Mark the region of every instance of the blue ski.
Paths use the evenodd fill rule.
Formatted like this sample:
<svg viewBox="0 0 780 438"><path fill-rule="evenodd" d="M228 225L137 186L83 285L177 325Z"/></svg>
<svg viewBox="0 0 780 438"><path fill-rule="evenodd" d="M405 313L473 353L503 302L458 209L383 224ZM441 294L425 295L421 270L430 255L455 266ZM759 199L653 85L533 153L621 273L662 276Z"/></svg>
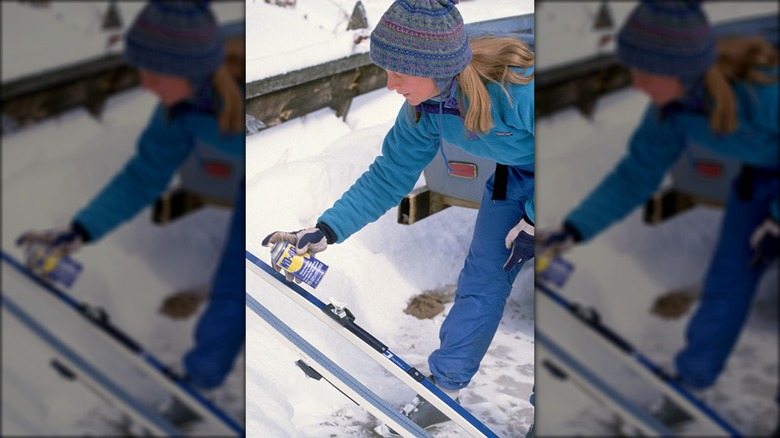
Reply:
<svg viewBox="0 0 780 438"><path fill-rule="evenodd" d="M597 336L593 339L599 340L618 355L628 365L651 382L662 382L659 391L699 419L713 427L716 431L735 437L741 436L740 432L711 408L695 397L683 386L663 369L638 350L627 340L601 321L596 311L571 302L553 289L552 284L560 288L566 283L574 269L574 265L559 256L554 258L541 260L540 269L536 276L535 289L541 293L537 295L537 312L556 308L564 310L566 314L586 327ZM537 325L537 335L543 348L547 344L553 347L550 352L565 351L553 342L545 333L544 324ZM585 364L581 363L576 368L585 370ZM551 307L548 303L555 303Z"/></svg>
<svg viewBox="0 0 780 438"><path fill-rule="evenodd" d="M408 437L431 437L427 432L391 406L383 399L362 384L318 350L261 304L252 295L246 292L246 306L261 318L263 323L268 330L306 361L296 363L308 376L317 379L323 378L348 398L384 422L391 425Z"/></svg>
<svg viewBox="0 0 780 438"><path fill-rule="evenodd" d="M53 297L60 302L91 323L99 332L111 340L110 344L114 346L131 360L145 370L148 375L206 419L213 423L225 432L239 436L245 436L244 428L223 411L204 397L187 383L184 379L169 368L132 338L110 322L107 314L101 309L93 307L85 303L80 303L68 294L50 283L41 279L31 272L21 263L3 251L2 256L3 267L9 267L38 286L38 289L45 291L48 297Z"/></svg>
<svg viewBox="0 0 780 438"><path fill-rule="evenodd" d="M330 304L326 304L297 284L286 281L284 275L275 272L273 268L250 252L246 251L247 268L262 279L300 305L310 313L340 334L415 391L473 436L478 437L499 437L464 408L449 397L416 369L405 362L380 341L355 323L355 317L348 309Z"/></svg>

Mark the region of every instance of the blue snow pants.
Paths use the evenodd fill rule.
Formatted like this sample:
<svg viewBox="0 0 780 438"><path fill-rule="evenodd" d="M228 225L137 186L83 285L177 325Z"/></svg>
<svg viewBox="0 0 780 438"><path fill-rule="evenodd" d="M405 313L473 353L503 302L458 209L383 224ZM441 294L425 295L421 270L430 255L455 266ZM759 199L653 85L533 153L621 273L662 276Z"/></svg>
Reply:
<svg viewBox="0 0 780 438"><path fill-rule="evenodd" d="M769 215L770 202L780 196L778 177L770 171L755 169L750 199L741 199L737 192L738 180L733 183L726 206L718 243L712 260L703 283L700 305L688 325L686 335L686 346L676 357L675 362L678 373L684 383L694 388L703 389L713 384L722 370L746 320L759 280L767 267L752 268L748 265L754 253L749 246L749 239L752 233Z"/></svg>
<svg viewBox="0 0 780 438"><path fill-rule="evenodd" d="M502 269L510 253L505 244L505 236L523 217L525 200L534 197L534 163L528 165L508 167L506 200L492 200L495 175L491 176L486 183L469 252L459 276L453 306L442 324L440 331L440 347L429 356L428 363L436 383L443 388L454 390L467 386L477 370L495 334L514 281L522 266L522 262L508 273Z"/></svg>
<svg viewBox="0 0 780 438"><path fill-rule="evenodd" d="M236 198L227 241L218 268L212 282L212 287L207 307L197 324L194 335L195 340L193 348L184 356L183 363L188 377L193 384L202 389L211 389L221 385L230 372L244 342L245 336L245 183L241 182Z"/></svg>

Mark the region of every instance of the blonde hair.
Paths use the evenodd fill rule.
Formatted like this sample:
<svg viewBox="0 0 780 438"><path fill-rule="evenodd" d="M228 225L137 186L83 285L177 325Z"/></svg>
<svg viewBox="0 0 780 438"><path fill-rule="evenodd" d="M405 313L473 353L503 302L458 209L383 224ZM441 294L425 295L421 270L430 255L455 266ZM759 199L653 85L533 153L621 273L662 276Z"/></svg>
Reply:
<svg viewBox="0 0 780 438"><path fill-rule="evenodd" d="M225 61L212 76L212 82L222 101L222 107L218 119L221 129L227 133L239 133L245 129L244 102L244 96L239 87L237 81L244 82L245 60L245 40L241 38L226 40L225 44L226 56Z"/></svg>
<svg viewBox="0 0 780 438"><path fill-rule="evenodd" d="M714 101L714 106L711 110L710 117L710 126L716 133L730 133L735 131L738 125L737 112L737 103L732 83L736 81L768 84L777 80L777 75L771 76L760 70L778 65L778 51L766 40L759 37L726 37L716 41L718 56L715 65L708 70L704 77L704 83L707 91Z"/></svg>
<svg viewBox="0 0 780 438"><path fill-rule="evenodd" d="M486 83L497 83L503 90L511 104L511 97L505 86L507 84L529 84L533 79L533 74L522 76L527 68L534 66L534 54L526 44L514 38L506 37L494 37L485 36L469 38L472 52L472 60L460 74L458 80L460 87L458 98L460 108L464 108L463 97L468 99L469 107L465 117L464 125L468 131L485 134L493 127L490 96L486 87ZM519 73L509 67L519 67L523 70Z"/></svg>
<svg viewBox="0 0 780 438"><path fill-rule="evenodd" d="M502 88L511 104L511 97L505 86L506 83L515 84L529 84L533 79L533 74L523 76L527 68L534 66L534 54L526 44L514 38L502 37L481 36L469 38L469 42L472 52L472 59L463 71L459 74L458 81L460 89L456 97L458 101L459 108L465 108L464 99L468 99L469 107L465 116L464 125L468 131L483 134L487 133L493 126L491 111L492 103L486 86L488 82L497 83ZM421 114L410 105L410 111L406 114L412 117L415 122L420 120ZM518 67L522 69L520 74L509 67Z"/></svg>

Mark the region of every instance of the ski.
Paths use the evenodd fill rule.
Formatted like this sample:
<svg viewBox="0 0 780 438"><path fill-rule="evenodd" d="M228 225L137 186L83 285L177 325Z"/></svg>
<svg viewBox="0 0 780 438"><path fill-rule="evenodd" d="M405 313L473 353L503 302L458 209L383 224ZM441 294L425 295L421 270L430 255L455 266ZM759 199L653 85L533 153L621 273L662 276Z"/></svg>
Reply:
<svg viewBox="0 0 780 438"><path fill-rule="evenodd" d="M3 251L2 256L4 283L2 289L6 288L5 276L14 273L36 285L36 289L47 292L41 295L61 305L65 305L97 329L96 332L109 340L108 344L111 345L132 363L136 365L158 384L200 415L204 420L214 425L221 433L233 436L246 436L243 427L187 383L184 379L143 348L142 345L111 323L106 312L101 309L79 302L62 290L39 278L13 257Z"/></svg>
<svg viewBox="0 0 780 438"><path fill-rule="evenodd" d="M316 380L323 378L331 385L356 404L360 406L385 423L390 425L403 436L408 438L421 437L431 437L426 431L398 411L375 393L363 385L347 372L318 350L261 304L252 295L246 292L246 304L260 319L261 324L272 334L301 358L296 364L307 376Z"/></svg>
<svg viewBox="0 0 780 438"><path fill-rule="evenodd" d="M378 339L355 323L355 317L348 309L337 303L326 304L297 284L286 281L283 275L274 271L272 267L247 250L246 255L246 266L250 271L282 293L348 340L375 361L433 405L448 417L474 437L497 437L497 435L459 404L453 400L416 369L405 362Z"/></svg>
<svg viewBox="0 0 780 438"><path fill-rule="evenodd" d="M73 350L21 308L6 292L1 295L2 308L6 311L40 339L57 354L58 358L51 363L59 373L67 372L70 379L79 379L89 390L130 416L154 436L180 436L182 432L142 404L83 357Z"/></svg>
<svg viewBox="0 0 780 438"><path fill-rule="evenodd" d="M590 397L601 402L613 411L618 413L621 418L626 419L645 435L656 436L673 436L674 432L644 411L613 388L606 380L601 378L590 370L549 337L537 329L534 337L537 347L536 353L538 362L557 379L571 381Z"/></svg>
<svg viewBox="0 0 780 438"><path fill-rule="evenodd" d="M631 343L601 321L596 311L571 302L553 289L554 285L561 288L573 270L573 265L559 256L544 263L540 263L548 272L541 272L536 275L535 289L539 292L536 296L537 313L543 316L542 320L555 320L558 328L565 324L574 327L570 331L595 342L590 350L600 349L601 354L608 355L628 367L641 382L649 385L708 429L709 433L739 437L740 432L711 408L696 397L663 369L634 347ZM573 362L573 355L562 355L565 351L565 347L557 345L546 332L545 324L536 326L537 339L541 339L540 345L552 353L563 362ZM657 424L647 421L644 416L631 414L642 429L655 429ZM624 399L619 399L609 396L608 392L600 391L604 396L613 400L612 405L629 403L636 404ZM618 412L625 413L634 409L623 406ZM582 360L576 370L587 370ZM561 336L559 344L569 340ZM580 371L580 375L587 380L589 379ZM604 375L604 370L598 370ZM597 370L590 369L589 373Z"/></svg>

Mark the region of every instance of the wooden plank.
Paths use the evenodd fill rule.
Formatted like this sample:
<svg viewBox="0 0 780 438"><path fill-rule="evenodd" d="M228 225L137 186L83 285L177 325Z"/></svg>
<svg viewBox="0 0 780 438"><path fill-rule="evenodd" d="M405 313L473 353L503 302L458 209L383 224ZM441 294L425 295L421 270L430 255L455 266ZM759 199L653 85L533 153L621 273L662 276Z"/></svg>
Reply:
<svg viewBox="0 0 780 438"><path fill-rule="evenodd" d="M381 88L386 85L386 75L384 70L372 64L367 53L362 53L318 65L260 80L247 84L246 95L246 108L247 114L264 123L267 128L323 108L333 108L339 117L345 116L353 97ZM519 15L464 25L469 35L489 34L514 36L533 45L533 14Z"/></svg>
<svg viewBox="0 0 780 438"><path fill-rule="evenodd" d="M248 100L308 82L326 78L333 75L361 68L372 64L367 53L363 53L294 71L285 73L268 78L248 83L246 89L246 99Z"/></svg>
<svg viewBox="0 0 780 438"><path fill-rule="evenodd" d="M137 70L128 64L122 52L95 57L5 82L0 87L0 110L3 116L2 132L19 128L78 107L84 107L95 117L99 117L106 99L113 94L138 86L140 82ZM232 39L243 39L244 29L244 21L234 21L220 25L220 32L228 45Z"/></svg>
<svg viewBox="0 0 780 438"><path fill-rule="evenodd" d="M554 67L537 71L535 82L535 117L542 117L572 106L577 108L588 117L594 110L597 100L603 95L631 85L630 71L621 65L613 54L602 54ZM776 16L758 16L754 17L724 22L713 26L714 37L760 35L778 46L778 29Z"/></svg>
<svg viewBox="0 0 780 438"><path fill-rule="evenodd" d="M584 114L588 117L594 111L597 100L600 96L620 89L630 85L631 79L629 70L618 63L614 55L601 55L584 60L564 65L537 73L536 77L535 100L535 117L542 117L574 105Z"/></svg>
<svg viewBox="0 0 780 438"><path fill-rule="evenodd" d="M386 85L386 73L380 68L370 63L359 67L333 74L323 73L335 68L331 66L325 67L320 71L310 71L304 75L309 75L314 78L303 83L290 82L296 85L282 87L278 84L262 86L274 91L259 95L246 101L246 110L248 114L263 122L267 127L274 126L293 118L299 117L322 108L330 107L337 111L337 116L344 116L351 101L355 96L381 88ZM257 92L258 87L252 91Z"/></svg>
<svg viewBox="0 0 780 438"><path fill-rule="evenodd" d="M4 85L3 96L0 108L4 117L12 121L16 128L34 123L51 116L57 115L74 108L84 106L93 116L98 117L107 98L111 95L138 85L139 77L137 70L123 62L117 62L117 58L112 57L68 69L60 76L59 72L45 74L41 76L26 78L8 85L8 95ZM3 131L7 128L4 122Z"/></svg>

